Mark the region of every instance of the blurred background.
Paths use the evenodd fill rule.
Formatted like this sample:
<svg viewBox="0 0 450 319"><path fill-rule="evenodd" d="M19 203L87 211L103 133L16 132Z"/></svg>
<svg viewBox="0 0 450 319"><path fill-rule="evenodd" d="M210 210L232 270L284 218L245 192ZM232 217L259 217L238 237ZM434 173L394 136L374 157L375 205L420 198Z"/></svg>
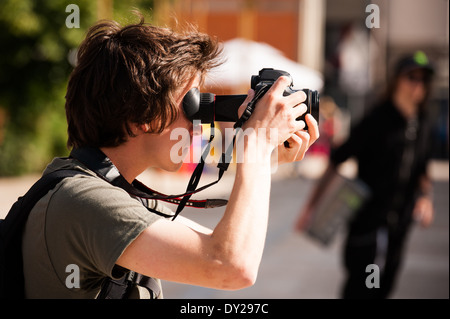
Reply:
<svg viewBox="0 0 450 319"><path fill-rule="evenodd" d="M88 28L99 19L113 19L125 24L138 21L131 11L136 8L145 15L147 22L176 29L187 23L194 24L202 31L216 37L223 43L226 62L220 69L211 72L202 90L220 94L245 94L250 86L250 77L266 66L291 72L296 89L307 88L321 91L321 138L310 150L302 162L277 168L274 177L271 204L271 218L266 251L257 285L237 293L227 293L166 282L166 297L171 298L337 298L342 274L339 255L340 237L329 247L321 247L306 237L293 232L293 223L309 191L326 166L330 148L347 137L351 127L367 113L376 97L384 90L394 62L403 54L422 49L437 68L431 99L433 134L433 159L431 170L436 192L437 217L433 226L426 230L414 230L396 298L448 298L448 169L449 147L448 134L449 50L449 0L143 0L116 1L112 0L47 1L43 0L0 0L0 215L4 216L15 199L26 191L54 156L67 156L64 99L68 77L76 62L76 51ZM147 171L141 178L151 186L157 176L160 191L183 192L194 164L186 163L178 174L167 174L157 171ZM205 214L186 209L186 215L213 227L221 215L221 208ZM228 196L234 174L231 168L224 180L203 195ZM215 178L216 168L212 165L206 169L205 181ZM350 160L344 172L350 176L355 172ZM76 4L77 12L69 4Z"/></svg>

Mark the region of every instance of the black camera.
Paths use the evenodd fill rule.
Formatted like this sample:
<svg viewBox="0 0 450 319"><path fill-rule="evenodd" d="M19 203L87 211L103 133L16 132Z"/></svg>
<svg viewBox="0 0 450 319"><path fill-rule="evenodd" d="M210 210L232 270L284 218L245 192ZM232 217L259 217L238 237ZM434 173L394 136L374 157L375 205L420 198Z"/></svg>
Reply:
<svg viewBox="0 0 450 319"><path fill-rule="evenodd" d="M239 120L238 110L244 101L247 95L216 95L212 93L200 93L197 88L192 88L185 96L183 100L183 108L186 115L191 121L199 120L203 123L210 123L214 121L225 122L235 122ZM269 68L265 68L260 70L258 75L251 76L251 87L255 92L255 97L263 89L263 94L271 87L280 76L287 76L292 79L290 84L283 93L284 97L297 91L292 89L293 83L292 78L288 72ZM319 93L313 90L303 89L307 97L304 103L307 107L307 112L296 120L304 120L305 114L310 113L318 122L319 118Z"/></svg>

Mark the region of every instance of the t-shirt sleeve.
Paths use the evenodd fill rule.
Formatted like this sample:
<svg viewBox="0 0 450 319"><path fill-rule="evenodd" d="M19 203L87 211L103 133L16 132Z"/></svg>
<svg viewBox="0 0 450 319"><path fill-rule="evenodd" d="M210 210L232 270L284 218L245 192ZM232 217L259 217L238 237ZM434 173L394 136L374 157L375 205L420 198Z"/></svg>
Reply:
<svg viewBox="0 0 450 319"><path fill-rule="evenodd" d="M52 197L48 208L46 226L46 240L50 257L57 273L61 276L67 276L64 272L67 265L74 264L78 265L82 276L114 276L113 269L118 259L126 248L140 233L154 222L162 217L150 212L137 200L121 189L113 186L102 180L89 176L77 176L66 179ZM89 277L84 279L89 282Z"/></svg>

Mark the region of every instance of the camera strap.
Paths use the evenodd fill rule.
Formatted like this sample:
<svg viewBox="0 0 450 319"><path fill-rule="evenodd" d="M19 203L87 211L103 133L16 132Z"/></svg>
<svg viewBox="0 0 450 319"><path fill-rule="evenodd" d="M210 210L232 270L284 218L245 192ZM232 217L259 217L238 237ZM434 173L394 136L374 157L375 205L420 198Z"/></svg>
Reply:
<svg viewBox="0 0 450 319"><path fill-rule="evenodd" d="M222 155L220 163L217 165L220 170L219 174L223 174L224 171L226 171L232 159L232 154L235 144L238 133L241 129L243 125L249 118L253 112L256 104L266 92L270 89L271 85L263 85L258 91L255 95L253 99L248 103L243 113L239 119L235 123L233 127L235 131L232 142L230 144Z"/></svg>
<svg viewBox="0 0 450 319"><path fill-rule="evenodd" d="M232 154L238 132L251 115L254 109L256 104L263 95L270 89L271 85L264 85L257 92L251 102L249 102L244 112L234 125L235 132L232 141L225 151L222 154L221 159L217 166L219 169L218 178L217 180L198 189L197 188L205 164L204 159L209 154L212 142L214 138L214 117L210 123L211 127L211 131L210 138L201 157L199 164L196 167L192 175L183 198L178 206L177 210L173 219L175 219L189 201L190 197L195 193L205 189L219 182L226 170L227 170L232 159Z"/></svg>
<svg viewBox="0 0 450 319"><path fill-rule="evenodd" d="M271 85L263 85L255 94L254 98L249 102L246 108L240 118L235 122L234 127L235 129L240 128L241 128L243 124L247 121L253 112L257 102L264 96L266 92L270 89Z"/></svg>
<svg viewBox="0 0 450 319"><path fill-rule="evenodd" d="M198 178L194 178L194 175L198 175L198 171L202 172L202 168L196 168L189 184L193 183L195 188L189 187L187 193L176 195L168 195L155 191L136 179L131 184L122 176L117 168L105 154L99 148L79 148L71 150L70 157L77 160L91 170L98 176L112 185L123 189L132 196L142 199L147 199L160 200L175 204L180 204L173 219L181 212L180 205L198 208L210 208L223 206L227 204L227 200L222 199L188 200L192 195L218 182L218 180L195 191L195 189L198 183ZM172 217L172 215L167 215L148 207L150 211L165 217Z"/></svg>
<svg viewBox="0 0 450 319"><path fill-rule="evenodd" d="M214 119L211 123L210 132L210 138L201 156L200 161L197 165L192 174L187 186L186 193L182 195L183 197L180 202L178 206L174 216L172 220L176 218L185 206L189 204L190 198L193 194L203 190L219 182L223 175L226 169L225 170L221 169L219 171L217 180L201 187L197 189L205 164L204 158L209 154L211 148L211 144L214 138ZM220 200L225 202L224 206L229 201L225 200Z"/></svg>

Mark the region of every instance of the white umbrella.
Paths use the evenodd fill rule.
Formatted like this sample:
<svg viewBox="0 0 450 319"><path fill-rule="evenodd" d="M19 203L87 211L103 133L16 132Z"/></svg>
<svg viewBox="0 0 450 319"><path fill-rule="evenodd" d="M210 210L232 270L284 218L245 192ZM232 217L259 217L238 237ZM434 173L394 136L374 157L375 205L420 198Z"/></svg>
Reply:
<svg viewBox="0 0 450 319"><path fill-rule="evenodd" d="M251 75L258 75L259 71L264 68L271 68L286 71L292 76L295 89L302 89L306 88L321 91L323 84L322 74L310 68L291 60L284 56L282 52L271 46L265 43L251 41L239 38L227 41L223 43L223 56L225 59L225 63L218 67L210 71L206 79L206 85L213 86L241 87L246 84L250 87Z"/></svg>

